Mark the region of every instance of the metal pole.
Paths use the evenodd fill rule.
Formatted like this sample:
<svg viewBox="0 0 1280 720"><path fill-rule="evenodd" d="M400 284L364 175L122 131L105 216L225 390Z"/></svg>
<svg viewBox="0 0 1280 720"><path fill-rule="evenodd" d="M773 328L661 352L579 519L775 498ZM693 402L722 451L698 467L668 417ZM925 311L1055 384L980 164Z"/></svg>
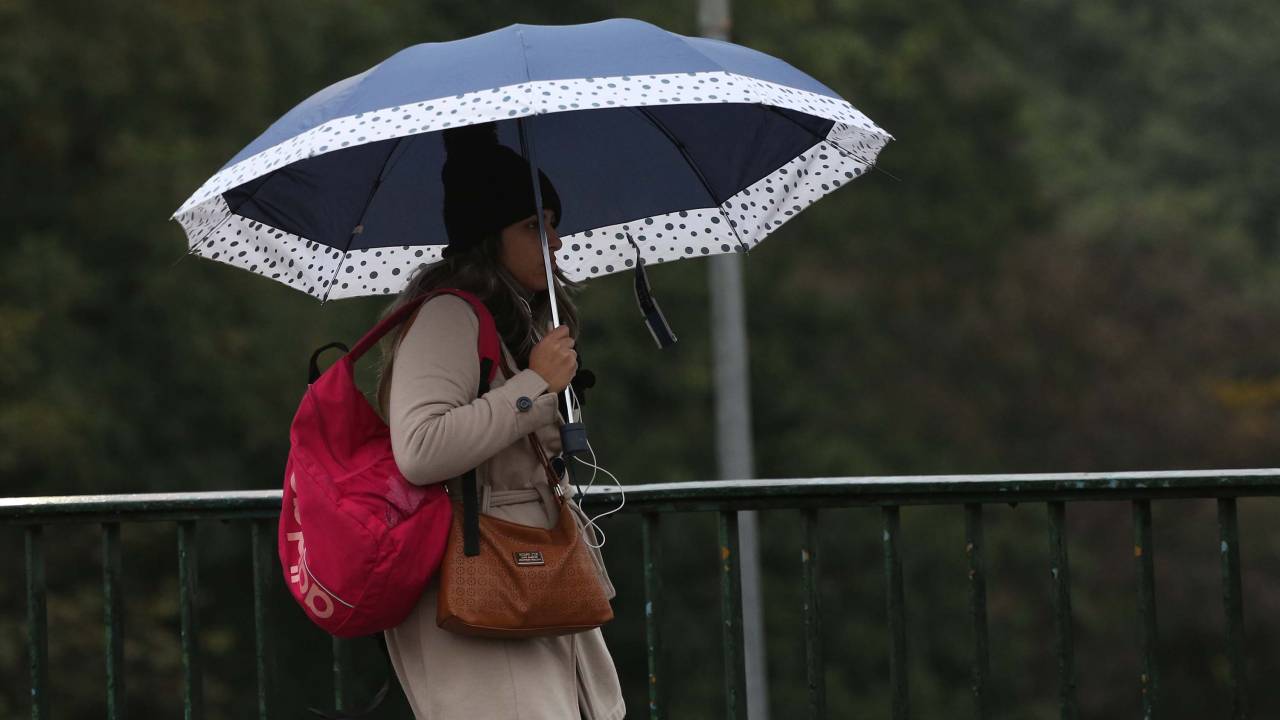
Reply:
<svg viewBox="0 0 1280 720"><path fill-rule="evenodd" d="M531 123L531 118L518 118L517 123L522 150L530 166L531 175L536 208L538 208L537 217L547 283L553 328L560 325L556 292L556 283L552 267L544 214L541 210L543 206L539 170L535 160L532 134L526 126ZM574 423L574 411L570 387L566 387L564 393L566 411L565 422Z"/></svg>
<svg viewBox="0 0 1280 720"><path fill-rule="evenodd" d="M741 263L737 253L710 257L711 319L715 365L718 467L723 479L749 479L754 477L753 449L751 431L751 409ZM747 713L750 720L765 720L769 717L766 657L760 571L757 512L753 511L738 512L738 521ZM731 22L729 0L699 0L699 32L704 37L729 41Z"/></svg>

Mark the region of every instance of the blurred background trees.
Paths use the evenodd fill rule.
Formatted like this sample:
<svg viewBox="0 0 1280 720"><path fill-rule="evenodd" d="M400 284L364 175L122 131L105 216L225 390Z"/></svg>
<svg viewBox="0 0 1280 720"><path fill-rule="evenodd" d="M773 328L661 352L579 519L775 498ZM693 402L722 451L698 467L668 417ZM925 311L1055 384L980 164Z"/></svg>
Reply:
<svg viewBox="0 0 1280 720"><path fill-rule="evenodd" d="M1274 466L1280 392L1280 337L1272 330L1280 300L1280 141L1272 129L1280 116L1280 7L1234 0L1219 3L1032 0L1015 6L930 0L736 0L734 40L784 58L834 88L896 136L873 172L786 224L745 260L758 471L762 477ZM8 0L0 3L0 220L9 238L0 271L0 474L8 495L277 488L308 352L333 338L352 339L370 324L385 298L321 304L282 285L185 254L184 235L167 217L195 187L285 110L324 85L364 70L405 45L469 36L514 22L561 24L629 15L693 35L693 1L519 3L497 0L442 4L300 0L100 4ZM585 360L601 379L586 410L598 455L625 483L704 479L714 474L705 264L677 263L654 268L650 277L682 344L660 354L637 319L628 277L601 278L582 291ZM1156 548L1168 717L1211 717L1226 697L1212 502L1158 504ZM990 511L993 702L1000 718L1056 716L1043 508L1021 506ZM1082 713L1115 718L1139 708L1128 507L1104 504L1070 507ZM913 703L921 718L968 713L964 572L959 511L915 507L904 512ZM824 525L829 704L834 718L884 714L889 700L876 515L847 509ZM683 516L666 523L669 648L674 717L714 717L721 711L712 522ZM180 701L172 528L125 528L130 712L174 713ZM89 527L49 542L51 648L58 715L101 716L101 615L96 536ZM209 717L245 717L253 700L246 538L216 526L204 531L202 580ZM1271 500L1242 503L1247 628L1256 713L1280 712L1280 691L1260 681L1280 669L1280 532ZM785 718L803 699L795 517L768 512L762 517L773 715ZM619 587L618 620L607 629L633 710L646 704L635 519L610 520L609 560ZM288 710L325 703L324 640L277 597ZM0 585L0 715L26 712L21 581ZM21 578L20 535L4 530L8 578ZM368 646L362 682L375 687L384 669Z"/></svg>

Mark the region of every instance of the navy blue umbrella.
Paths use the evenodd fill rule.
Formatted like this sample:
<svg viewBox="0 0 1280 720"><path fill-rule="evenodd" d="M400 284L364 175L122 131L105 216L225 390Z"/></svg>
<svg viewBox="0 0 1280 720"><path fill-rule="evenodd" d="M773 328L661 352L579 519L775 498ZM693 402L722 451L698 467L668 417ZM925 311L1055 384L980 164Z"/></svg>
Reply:
<svg viewBox="0 0 1280 720"><path fill-rule="evenodd" d="M399 292L416 267L438 260L446 239L442 216L443 129L497 120L498 140L518 150L554 180L565 211L558 227L565 244L556 260L569 278L579 280L669 260L746 250L817 199L867 171L890 136L832 90L779 59L731 43L678 35L637 20L619 19L573 26L514 25L463 40L410 46L367 71L322 90L290 110L209 179L173 215L187 233L191 253L254 271L323 299Z"/></svg>

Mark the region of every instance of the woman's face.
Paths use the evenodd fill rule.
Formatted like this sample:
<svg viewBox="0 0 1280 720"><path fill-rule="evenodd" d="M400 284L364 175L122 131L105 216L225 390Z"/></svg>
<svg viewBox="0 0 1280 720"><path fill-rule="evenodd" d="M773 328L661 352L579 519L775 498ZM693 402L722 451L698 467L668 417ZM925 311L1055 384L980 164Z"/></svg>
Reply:
<svg viewBox="0 0 1280 720"><path fill-rule="evenodd" d="M536 215L532 214L527 217L503 228L501 232L501 242L500 261L507 270L529 292L546 291L547 282ZM554 225L557 220L553 210L544 209L553 273L556 268L555 254L563 245Z"/></svg>

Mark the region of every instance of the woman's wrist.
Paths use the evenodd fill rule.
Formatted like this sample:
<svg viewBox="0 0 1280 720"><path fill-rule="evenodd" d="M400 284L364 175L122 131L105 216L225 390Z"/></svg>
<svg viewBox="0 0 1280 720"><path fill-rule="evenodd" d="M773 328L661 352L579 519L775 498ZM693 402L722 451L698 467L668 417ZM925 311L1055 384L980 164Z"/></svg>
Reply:
<svg viewBox="0 0 1280 720"><path fill-rule="evenodd" d="M543 376L531 368L527 368L518 372L505 382L503 387L511 386L519 389L519 394L532 398L540 396L549 392L549 384Z"/></svg>

